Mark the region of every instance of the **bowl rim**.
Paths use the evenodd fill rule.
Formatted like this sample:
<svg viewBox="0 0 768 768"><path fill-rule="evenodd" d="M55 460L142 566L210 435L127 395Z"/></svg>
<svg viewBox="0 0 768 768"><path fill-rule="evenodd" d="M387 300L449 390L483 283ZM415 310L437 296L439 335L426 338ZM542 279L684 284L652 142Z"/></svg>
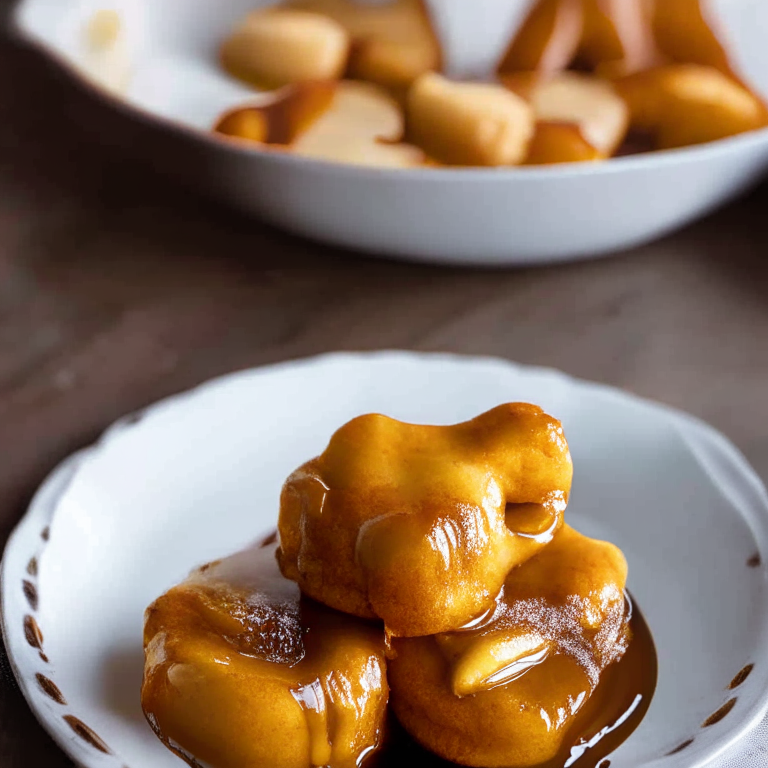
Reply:
<svg viewBox="0 0 768 768"><path fill-rule="evenodd" d="M230 372L204 382L190 389L155 402L135 413L124 416L108 427L94 443L63 460L42 482L24 514L12 532L0 562L0 633L7 649L10 666L28 705L42 726L66 754L86 768L102 764L106 755L93 752L86 742L72 739L58 722L61 718L49 715L39 702L48 701L35 685L35 675L23 673L18 659L26 641L16 624L11 632L6 599L12 578L19 577L20 572L10 573L11 555L24 547L22 560L31 555L38 556L45 544L40 533L55 517L59 504L84 463L117 436L136 425L144 413L184 403L202 393L229 385L237 378L278 375L285 369L306 369L321 365L384 361L414 364L458 364L487 366L489 371L505 369L540 377L553 378L582 391L591 391L616 404L627 403L665 415L692 453L710 470L718 473L723 484L733 491L734 485L743 494L739 512L748 523L763 558L768 554L768 493L760 478L739 450L720 432L702 420L675 408L612 386L572 376L552 368L521 364L498 357L443 353L429 353L386 350L376 352L330 353ZM702 768L732 747L763 720L768 712L768 690L762 685L763 693L740 716L737 724L714 745L698 756L693 751L689 768ZM668 763L668 755L644 764L643 768L660 768ZM768 637L768 612L766 608L758 635ZM761 671L752 674L761 682L768 682L768 667L761 665ZM28 552L25 541L37 542L37 549ZM84 749L85 759L77 753Z"/></svg>
<svg viewBox="0 0 768 768"><path fill-rule="evenodd" d="M382 168L340 163L329 160L303 157L280 151L261 148L239 139L226 137L189 125L181 120L161 115L118 95L88 76L64 53L24 26L20 13L27 0L17 0L10 12L8 31L11 36L37 52L64 72L70 81L92 97L106 104L119 113L164 132L180 134L214 151L222 151L241 160L254 159L309 171L327 172L332 171L346 177L371 180L395 178L429 184L439 183L443 180L477 183L512 183L516 180L591 178L628 172L696 163L707 158L720 157L739 151L768 145L768 126L703 144L611 158L604 161L493 168L453 167Z"/></svg>

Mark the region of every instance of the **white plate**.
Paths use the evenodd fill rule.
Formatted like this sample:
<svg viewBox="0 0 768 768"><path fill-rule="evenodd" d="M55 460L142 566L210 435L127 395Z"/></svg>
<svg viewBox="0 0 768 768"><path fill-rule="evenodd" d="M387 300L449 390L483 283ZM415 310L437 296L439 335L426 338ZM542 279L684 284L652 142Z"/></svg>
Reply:
<svg viewBox="0 0 768 768"><path fill-rule="evenodd" d="M214 138L208 130L223 110L243 102L253 92L224 75L216 65L216 49L235 21L250 9L271 0L22 0L15 16L20 35L37 44L85 82L106 80L120 91L116 98L95 90L115 106L154 125L163 141L176 140L177 151L152 153L157 170L183 174L186 181L286 229L324 241L373 253L432 262L493 265L538 263L595 256L648 241L693 220L748 188L768 170L768 129L703 146L591 164L543 168L374 170L334 165L278 153L246 149ZM490 71L531 0L430 0L451 69L458 74ZM768 56L763 33L768 25L768 4L761 0L714 0L738 54L740 65L762 93L768 97ZM84 30L95 12L106 7L120 11L126 42L109 61L88 54Z"/></svg>
<svg viewBox="0 0 768 768"><path fill-rule="evenodd" d="M768 499L759 481L739 453L719 434L692 418L608 388L576 381L551 371L518 367L499 360L385 353L331 356L235 374L160 404L111 428L97 445L67 460L46 482L8 545L2 567L2 624L9 655L24 694L45 727L76 761L87 768L170 768L181 763L161 745L143 719L139 703L142 616L145 606L197 565L239 549L275 526L281 480L297 465L321 451L334 428L359 413L377 411L415 422L453 423L509 400L535 401L563 420L572 450L576 475L568 520L585 533L609 539L623 548L630 564L629 586L650 624L659 651L659 685L647 717L632 737L611 758L611 768L700 767L758 723L768 708L768 586L763 561L768 554ZM714 726L701 725L734 699L733 709ZM728 685L748 664L755 667L734 691ZM689 741L688 747L672 756L664 756Z"/></svg>

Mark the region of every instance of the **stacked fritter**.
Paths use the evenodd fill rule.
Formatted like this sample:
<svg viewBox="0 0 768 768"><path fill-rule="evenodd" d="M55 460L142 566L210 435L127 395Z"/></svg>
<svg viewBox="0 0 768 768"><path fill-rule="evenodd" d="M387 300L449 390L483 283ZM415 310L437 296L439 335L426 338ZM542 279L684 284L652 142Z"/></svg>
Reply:
<svg viewBox="0 0 768 768"><path fill-rule="evenodd" d="M375 414L356 418L335 433L324 453L296 470L286 481L281 498L279 538L203 568L155 602L147 611L145 630L146 664L142 700L149 722L163 741L181 756L220 768L355 768L384 744L389 706L411 737L442 758L470 766L537 766L557 758L584 734L573 734L573 723L596 689L603 671L623 656L631 639L624 591L627 569L623 554L612 545L587 539L563 523L572 477L571 457L560 423L533 405L514 404L497 407L473 420L450 427L416 426Z"/></svg>

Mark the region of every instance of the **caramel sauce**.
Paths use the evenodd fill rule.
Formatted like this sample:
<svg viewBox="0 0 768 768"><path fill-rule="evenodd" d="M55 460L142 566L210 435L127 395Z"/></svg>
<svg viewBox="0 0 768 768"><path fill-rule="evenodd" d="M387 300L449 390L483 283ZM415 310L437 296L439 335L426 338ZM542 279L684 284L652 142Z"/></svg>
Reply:
<svg viewBox="0 0 768 768"><path fill-rule="evenodd" d="M498 74L525 72L536 72L541 75L547 76L567 68L576 55L584 25L581 0L541 0L532 9L510 44L497 69Z"/></svg>
<svg viewBox="0 0 768 768"><path fill-rule="evenodd" d="M336 91L336 83L329 81L319 81L298 84L286 87L262 103L250 105L232 110L221 116L214 128L215 132L225 136L276 145L290 145L310 125L329 108Z"/></svg>
<svg viewBox="0 0 768 768"><path fill-rule="evenodd" d="M570 725L561 753L551 761L528 768L598 768L602 761L626 741L641 723L650 705L657 684L657 656L650 629L640 611L634 606L629 624L632 634L632 639L624 656L605 670L597 687L589 700ZM382 750L365 762L365 768L399 768L404 765L418 765L422 768L446 768L457 764L442 759L422 747L391 717L389 724L388 735Z"/></svg>

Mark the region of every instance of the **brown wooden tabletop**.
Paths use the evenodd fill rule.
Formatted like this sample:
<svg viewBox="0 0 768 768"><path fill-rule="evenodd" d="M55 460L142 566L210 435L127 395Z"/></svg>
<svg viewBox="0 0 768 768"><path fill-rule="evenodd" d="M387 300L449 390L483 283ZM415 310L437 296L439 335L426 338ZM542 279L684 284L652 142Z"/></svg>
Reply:
<svg viewBox="0 0 768 768"><path fill-rule="evenodd" d="M103 117L86 96L36 54L8 41L0 45L0 550L34 490L55 464L122 414L229 370L333 350L398 348L498 355L526 363L554 366L575 375L613 384L685 409L713 423L736 442L766 481L768 470L768 185L680 234L608 260L534 270L466 271L374 261L290 237L218 206L152 173L152 169L128 159L110 128L96 140L82 129ZM0 648L0 767L5 768L61 768L72 765L40 729L13 683Z"/></svg>

